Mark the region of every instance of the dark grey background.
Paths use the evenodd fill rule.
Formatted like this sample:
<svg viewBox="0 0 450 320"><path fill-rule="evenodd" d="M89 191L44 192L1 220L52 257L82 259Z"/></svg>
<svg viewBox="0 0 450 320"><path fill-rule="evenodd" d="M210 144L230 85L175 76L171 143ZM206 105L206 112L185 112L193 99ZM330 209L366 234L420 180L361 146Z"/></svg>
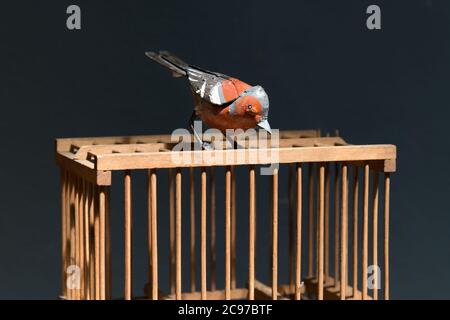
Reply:
<svg viewBox="0 0 450 320"><path fill-rule="evenodd" d="M57 137L168 133L185 125L191 111L191 98L184 81L173 79L144 56L145 50L168 49L194 64L235 76L251 83L263 85L271 99L271 123L274 128L287 129L320 128L327 132L338 128L346 139L353 143L393 143L399 147L398 171L392 178L391 271L391 292L394 299L419 298L450 298L449 168L448 119L450 67L450 3L443 0L395 1L197 1L96 1L4 1L0 6L0 131L1 135L0 206L0 298L53 299L59 294L60 217L59 210L59 172L54 160L53 140ZM145 227L144 176L136 176L135 243L139 243L135 259L135 294L140 293L145 276ZM120 188L112 194L118 199L113 217L115 294L120 294L122 265L120 178L115 176L115 182ZM66 7L74 2L82 8L82 31L66 30ZM379 4L382 10L382 31L369 31L366 27L366 9L369 4ZM286 208L285 193L280 206ZM166 277L167 271L162 267L162 276Z"/></svg>

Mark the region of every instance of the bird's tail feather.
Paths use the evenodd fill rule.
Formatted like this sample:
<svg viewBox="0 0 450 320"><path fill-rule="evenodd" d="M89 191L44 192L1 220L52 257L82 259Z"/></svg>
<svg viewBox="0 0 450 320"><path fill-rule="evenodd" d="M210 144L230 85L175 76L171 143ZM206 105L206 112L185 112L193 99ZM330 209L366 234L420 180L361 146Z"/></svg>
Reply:
<svg viewBox="0 0 450 320"><path fill-rule="evenodd" d="M159 51L159 53L151 52L146 52L146 55L153 60L165 67L171 70L174 77L186 76L186 71L189 65L174 55L167 51Z"/></svg>

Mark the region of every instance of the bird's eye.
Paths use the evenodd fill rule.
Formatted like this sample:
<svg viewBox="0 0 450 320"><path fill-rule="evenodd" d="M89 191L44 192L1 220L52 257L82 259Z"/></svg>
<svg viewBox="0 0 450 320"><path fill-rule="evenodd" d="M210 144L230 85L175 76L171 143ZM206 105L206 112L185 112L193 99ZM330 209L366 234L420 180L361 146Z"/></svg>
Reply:
<svg viewBox="0 0 450 320"><path fill-rule="evenodd" d="M247 108L248 110L252 110L253 109L252 105L248 105Z"/></svg>

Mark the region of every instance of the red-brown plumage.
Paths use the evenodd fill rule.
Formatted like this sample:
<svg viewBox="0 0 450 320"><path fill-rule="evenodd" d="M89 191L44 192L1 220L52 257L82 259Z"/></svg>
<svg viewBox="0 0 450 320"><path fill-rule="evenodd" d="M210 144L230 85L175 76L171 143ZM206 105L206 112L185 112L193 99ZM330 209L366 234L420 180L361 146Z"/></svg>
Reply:
<svg viewBox="0 0 450 320"><path fill-rule="evenodd" d="M230 113L230 107L221 107L212 104L200 98L196 95L194 95L196 108L195 107L196 113L209 127L218 129L223 133L225 133L226 129L241 129L245 130L255 128L261 117L260 115L262 107L259 102L255 97L249 96L244 97L237 102L233 113Z"/></svg>

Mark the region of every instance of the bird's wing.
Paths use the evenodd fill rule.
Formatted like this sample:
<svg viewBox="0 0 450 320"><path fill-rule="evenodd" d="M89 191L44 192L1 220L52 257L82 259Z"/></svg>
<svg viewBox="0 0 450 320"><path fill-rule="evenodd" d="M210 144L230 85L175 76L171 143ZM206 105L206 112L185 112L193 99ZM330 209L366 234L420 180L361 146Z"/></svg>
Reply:
<svg viewBox="0 0 450 320"><path fill-rule="evenodd" d="M201 98L215 105L226 105L237 99L244 90L251 86L241 81L219 73L212 72L193 66L189 66L186 72L191 86L195 94L197 94Z"/></svg>

